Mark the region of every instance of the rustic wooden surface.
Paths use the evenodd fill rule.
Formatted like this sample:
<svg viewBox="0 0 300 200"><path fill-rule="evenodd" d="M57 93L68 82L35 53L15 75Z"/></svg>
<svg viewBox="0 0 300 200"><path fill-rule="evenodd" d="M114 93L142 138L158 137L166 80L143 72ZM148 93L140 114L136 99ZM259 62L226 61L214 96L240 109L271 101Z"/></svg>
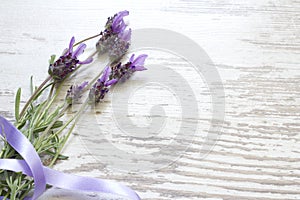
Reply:
<svg viewBox="0 0 300 200"><path fill-rule="evenodd" d="M79 131L71 139L64 153L71 159L60 163L56 168L63 171L81 175L117 180L133 188L144 199L259 199L264 200L287 199L300 199L300 69L300 2L296 0L277 1L257 0L217 0L207 1L189 0L119 1L20 1L1 1L0 12L0 114L13 121L14 103L14 95L18 87L24 87L23 100L27 99L29 94L29 77L33 75L37 84L47 76L47 62L50 55L54 53L59 54L65 47L70 37L74 35L78 38L83 38L98 32L107 17L120 10L130 10L129 24L135 29L142 28L163 28L179 32L194 40L205 50L217 67L225 89L225 122L219 139L212 151L204 159L197 153L201 145L201 134L205 133L208 116L199 120L203 125L199 129L188 152L183 154L179 159L161 169L149 172L138 173L122 172L111 168L91 155L81 139L82 130L90 131L88 122L81 121ZM55 189L51 189L41 199L90 199L113 198L109 196L86 195ZM112 97L109 96L97 116L98 122L103 126L113 124L109 107ZM161 60L168 61L167 56L149 53L149 62L160 64ZM151 81L146 72L135 77L134 82L146 78ZM86 111L85 116L95 116L95 111ZM159 88L151 95L162 95ZM79 78L87 78L89 74L79 75ZM166 105L173 106L168 100L164 100ZM175 120L180 120L180 116L175 116ZM152 147L145 145L144 150ZM119 130L114 128L115 134Z"/></svg>

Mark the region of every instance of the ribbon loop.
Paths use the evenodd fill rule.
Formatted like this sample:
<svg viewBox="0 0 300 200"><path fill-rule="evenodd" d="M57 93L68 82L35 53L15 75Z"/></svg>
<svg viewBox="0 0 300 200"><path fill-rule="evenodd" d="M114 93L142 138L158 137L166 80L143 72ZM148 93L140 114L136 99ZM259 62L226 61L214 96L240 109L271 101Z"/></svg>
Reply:
<svg viewBox="0 0 300 200"><path fill-rule="evenodd" d="M38 155L33 146L27 138L15 127L7 120L1 116L0 117L0 122L1 126L0 131L0 135L5 138L10 145L21 155L25 162L28 166L32 174L35 184L34 193L32 198L33 200L40 196L45 191L46 187L46 182L45 177L43 171L43 166L39 156Z"/></svg>

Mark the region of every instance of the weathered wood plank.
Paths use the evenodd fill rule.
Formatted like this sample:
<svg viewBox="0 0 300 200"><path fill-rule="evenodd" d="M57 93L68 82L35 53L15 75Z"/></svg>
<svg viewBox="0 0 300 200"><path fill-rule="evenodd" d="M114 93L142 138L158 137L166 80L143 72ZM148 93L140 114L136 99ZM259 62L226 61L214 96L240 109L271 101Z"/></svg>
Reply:
<svg viewBox="0 0 300 200"><path fill-rule="evenodd" d="M151 122L150 107L158 104L166 109L168 122L172 124L168 137L157 136L145 139L138 136L126 136L113 119L111 103L113 96L109 96L102 105L86 112L79 124L65 151L70 160L59 163L57 169L77 174L116 180L134 188L143 199L254 199L267 200L300 198L300 138L300 70L300 2L292 0L282 1L237 1L157 0L142 3L138 1L127 2L123 1L104 2L75 0L71 3L64 1L41 2L37 1L3 1L0 8L0 74L1 78L0 93L0 114L13 121L14 94L18 87L28 88L22 95L23 103L29 94L29 77L33 74L37 83L41 82L47 75L47 60L52 53L60 54L59 49L64 49L70 37L75 35L78 39L99 32L105 22L106 17L119 10L127 9L131 11L130 25L135 28L164 28L176 31L189 37L201 46L215 63L221 77L225 91L225 122L218 141L212 151L203 158L199 153L205 140L211 120L211 107L210 94L203 80L199 77L191 86L195 92L201 112L196 120L199 124L195 137L178 140L178 145L189 143L189 148L177 159L162 168L155 158L148 164L161 167L155 171L145 172L141 166L140 173L121 171L114 162L119 157L111 152L101 151L101 145L105 145L107 139L124 150L143 153L157 149L163 142L167 142L182 121L175 95L154 84L136 91L128 106L130 111L128 116L133 122L142 126ZM195 80L196 76L187 63L167 53L163 53L153 50L148 52L149 56L148 65L165 65L181 72L187 80ZM97 197L52 189L40 199L97 199ZM146 73L133 77L131 84L142 84L145 79L150 82L151 78ZM78 76L78 80L92 78L94 74L87 70ZM87 143L95 141L100 145L96 152L92 152ZM128 163L139 165L138 161L128 156ZM164 151L161 156L170 157L173 153ZM101 64L94 64L90 70L95 70ZM115 197L105 195L106 200ZM109 157L109 162L104 161L105 156ZM93 46L94 41L87 43ZM100 126L91 126L96 123Z"/></svg>

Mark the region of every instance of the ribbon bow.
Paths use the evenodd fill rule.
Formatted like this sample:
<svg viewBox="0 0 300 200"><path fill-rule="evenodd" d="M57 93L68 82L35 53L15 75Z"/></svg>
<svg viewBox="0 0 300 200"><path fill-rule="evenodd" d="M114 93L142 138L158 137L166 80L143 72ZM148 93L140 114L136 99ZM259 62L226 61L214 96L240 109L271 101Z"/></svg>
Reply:
<svg viewBox="0 0 300 200"><path fill-rule="evenodd" d="M134 200L140 200L140 197L131 189L125 186L115 182L107 180L85 177L77 176L60 172L49 168L42 165L40 158L35 150L33 146L27 138L15 127L7 120L0 115L0 135L5 138L8 143L22 156L23 160L17 159L0 159L0 169L2 169L17 172L21 172L26 175L33 177L35 184L34 193L32 197L26 199L30 199L34 200L44 193L47 184L64 189L84 191L109 193L128 197ZM4 198L0 197L0 200Z"/></svg>

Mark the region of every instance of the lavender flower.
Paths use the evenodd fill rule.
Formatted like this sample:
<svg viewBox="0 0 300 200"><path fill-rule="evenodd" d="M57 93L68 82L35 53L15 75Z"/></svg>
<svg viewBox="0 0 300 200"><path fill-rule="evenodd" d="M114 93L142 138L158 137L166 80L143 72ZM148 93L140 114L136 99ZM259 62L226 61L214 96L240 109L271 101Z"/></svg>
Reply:
<svg viewBox="0 0 300 200"><path fill-rule="evenodd" d="M125 64L123 66L121 62L120 62L112 67L108 66L106 66L102 75L93 86L90 91L89 96L90 100L94 100L97 103L101 101L105 96L105 95L109 90L110 87L115 84L121 80L125 80L129 78L134 72L146 70L144 66L145 58L146 60L147 56L145 53L141 55L136 58L134 58L134 54L133 53L129 60L130 61Z"/></svg>
<svg viewBox="0 0 300 200"><path fill-rule="evenodd" d="M110 56L111 61L116 61L120 60L122 56L126 53L130 45L131 33L131 29L126 30L127 26L124 21L124 17L129 15L129 11L122 11L112 16L114 17L109 17L105 27L104 31L100 33L102 36L96 44L96 47L100 54L106 53L107 51L109 58Z"/></svg>
<svg viewBox="0 0 300 200"><path fill-rule="evenodd" d="M91 63L93 59L89 58L83 61L78 61L78 56L82 54L87 45L81 43L73 53L73 46L75 42L75 38L73 36L69 44L69 48L65 50L58 60L53 63L50 63L49 69L48 72L51 76L53 79L58 81L62 80L70 73L74 71L78 64L87 64Z"/></svg>
<svg viewBox="0 0 300 200"><path fill-rule="evenodd" d="M109 79L109 77L111 73L111 68L108 66L106 66L102 75L93 86L90 91L89 96L90 100L94 100L97 103L101 101L104 97L107 92L109 91L109 87L113 85L117 82L117 79Z"/></svg>
<svg viewBox="0 0 300 200"><path fill-rule="evenodd" d="M77 103L80 99L81 98L84 91L84 89L88 84L88 82L86 81L81 84L79 85L70 85L72 86L68 89L66 97L66 102L70 105L74 104L72 103Z"/></svg>
<svg viewBox="0 0 300 200"><path fill-rule="evenodd" d="M133 73L137 71L142 71L147 69L144 66L145 58L146 60L147 56L146 54L139 55L137 58L133 58L135 57L135 54L132 54L132 55L127 63L123 65L120 63L112 67L112 72L110 78L113 79L121 80L123 81L129 78Z"/></svg>

